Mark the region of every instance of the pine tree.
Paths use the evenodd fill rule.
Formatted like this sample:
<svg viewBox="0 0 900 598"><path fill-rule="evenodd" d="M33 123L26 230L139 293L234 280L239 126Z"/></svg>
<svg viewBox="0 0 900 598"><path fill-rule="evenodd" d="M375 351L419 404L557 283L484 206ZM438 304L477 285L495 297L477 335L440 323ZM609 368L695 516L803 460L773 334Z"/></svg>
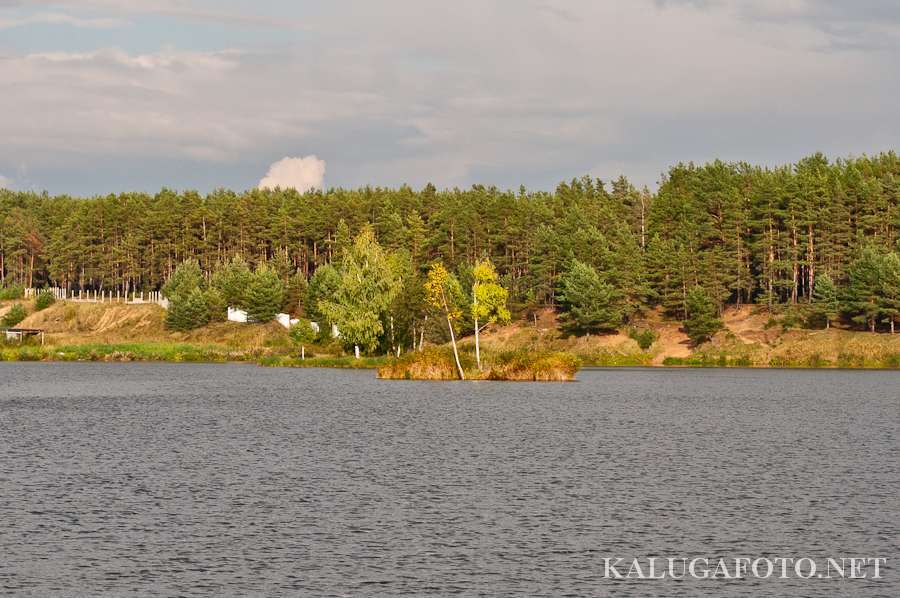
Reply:
<svg viewBox="0 0 900 598"><path fill-rule="evenodd" d="M882 306L880 300L881 286L881 257L876 247L872 245L868 245L862 249L857 258L848 269L849 284L846 293L845 308L851 315L853 321L867 326L871 332L875 331L876 324L882 312Z"/></svg>
<svg viewBox="0 0 900 598"><path fill-rule="evenodd" d="M831 322L839 316L840 310L840 305L837 288L833 280L826 272L817 276L815 280L814 287L813 301L819 312L825 320L826 325L826 329L830 328Z"/></svg>
<svg viewBox="0 0 900 598"><path fill-rule="evenodd" d="M685 331L693 344L697 345L710 340L715 333L722 328L722 322L718 318L718 311L715 304L704 289L699 286L695 286L688 293L686 301L687 318L683 322Z"/></svg>
<svg viewBox="0 0 900 598"><path fill-rule="evenodd" d="M264 264L258 268L254 273L246 293L246 309L249 321L260 323L266 323L272 321L281 308L283 301L283 285L276 272Z"/></svg>
<svg viewBox="0 0 900 598"><path fill-rule="evenodd" d="M209 288L203 292L209 318L209 321L225 321L227 317L227 311L228 305L220 291L215 288Z"/></svg>
<svg viewBox="0 0 900 598"><path fill-rule="evenodd" d="M195 260L187 260L178 265L178 266L162 288L162 294L171 301L175 301L181 298L185 298L189 295L196 289L204 290L206 284L199 266Z"/></svg>
<svg viewBox="0 0 900 598"><path fill-rule="evenodd" d="M558 293L562 314L563 328L569 332L586 333L615 330L621 325L623 318L624 302L620 292L611 285L602 281L596 270L592 267L577 260L573 260L568 270L561 276Z"/></svg>
<svg viewBox="0 0 900 598"><path fill-rule="evenodd" d="M306 278L303 274L298 272L290 276L285 287L284 300L282 311L292 315L298 315L304 312L304 304L308 288L308 284Z"/></svg>
<svg viewBox="0 0 900 598"><path fill-rule="evenodd" d="M253 275L248 265L239 255L216 269L211 278L211 285L217 289L228 306L239 309L245 309L247 304L246 294L253 279Z"/></svg>
<svg viewBox="0 0 900 598"><path fill-rule="evenodd" d="M880 275L881 289L880 296L881 312L889 322L891 333L895 333L896 323L900 316L900 254L892 252L883 256L881 263L881 271Z"/></svg>
<svg viewBox="0 0 900 598"><path fill-rule="evenodd" d="M210 319L206 297L199 287L195 287L186 294L176 294L174 299L170 299L169 309L166 314L166 327L172 330L185 331L206 325Z"/></svg>

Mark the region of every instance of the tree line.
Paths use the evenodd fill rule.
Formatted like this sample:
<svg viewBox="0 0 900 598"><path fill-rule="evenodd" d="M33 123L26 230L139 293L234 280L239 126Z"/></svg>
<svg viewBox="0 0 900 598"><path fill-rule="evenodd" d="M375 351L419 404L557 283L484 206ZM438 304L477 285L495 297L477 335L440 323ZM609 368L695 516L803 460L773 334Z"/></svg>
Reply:
<svg viewBox="0 0 900 598"><path fill-rule="evenodd" d="M742 163L677 164L668 171L656 192L636 188L623 176L608 183L588 176L560 184L553 192L499 189L477 185L469 189L403 188L331 189L300 194L293 190L214 191L206 195L165 189L156 194L128 193L86 198L0 190L0 284L122 291L159 290L185 260L194 263L206 285L224 265L239 258L251 272L263 268L281 281L290 311L335 319L339 307L304 302L309 289L333 290L336 279L345 275L342 260L364 228L387 256L402 255L404 288L421 289L395 300L409 301L408 310L395 313L394 338L422 333L425 278L431 265L439 261L470 293L478 261L489 259L517 317L547 305L561 310L573 330L610 328L610 322L625 322L647 308L661 306L670 317L685 319L700 291L719 314L727 305L760 304L770 308L828 302L826 325L840 318L870 329L888 329L898 316L893 278L900 223L900 160L894 152L830 161L819 153L789 165L769 168Z"/></svg>

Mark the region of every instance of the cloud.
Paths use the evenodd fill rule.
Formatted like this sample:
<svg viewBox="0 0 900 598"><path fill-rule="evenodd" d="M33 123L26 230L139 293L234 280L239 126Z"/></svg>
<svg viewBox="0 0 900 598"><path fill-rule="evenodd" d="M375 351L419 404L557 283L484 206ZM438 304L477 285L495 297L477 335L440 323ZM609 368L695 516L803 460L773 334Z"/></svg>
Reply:
<svg viewBox="0 0 900 598"><path fill-rule="evenodd" d="M135 47L112 35L98 49L88 41L28 42L26 51L5 45L0 53L0 88L16 90L0 96L0 171L14 173L19 162L29 165L29 183L56 192L94 193L119 190L125 171L129 188L252 186L274 156L296 155L297 148L312 148L328 158L328 183L342 186L434 183L440 187L478 183L553 188L558 181L589 172L607 179L623 173L651 187L668 166L680 160L741 159L772 164L791 161L820 149L834 156L895 148L899 136L900 52L889 44L841 50L802 0L795 0L779 14L779 3L733 3L722 0L605 2L567 0L423 2L419 0L309 4L274 0L264 8L286 22L305 22L310 33L260 36L253 23L233 25L257 32L201 26L184 16L178 30L197 35L191 51L173 46L159 20L140 17L145 9L175 14L240 8L238 1L160 0L153 2L88 0L83 12L79 2L58 3L78 18L122 17L134 20ZM878 13L870 2L866 20L832 0L824 1L830 26L843 26L847 40L856 26L896 30L889 3Z"/></svg>
<svg viewBox="0 0 900 598"><path fill-rule="evenodd" d="M11 189L13 185L13 181L10 179L0 174L0 189Z"/></svg>
<svg viewBox="0 0 900 598"><path fill-rule="evenodd" d="M37 24L66 25L78 28L106 29L118 27L129 24L128 22L121 19L113 18L79 18L67 14L57 13L37 13L26 17L7 19L0 18L0 30Z"/></svg>
<svg viewBox="0 0 900 598"><path fill-rule="evenodd" d="M786 29L796 26L819 32L824 37L818 49L832 51L883 50L900 46L900 4L895 0L857 0L853 2L842 0L654 0L659 8L689 7L701 11L716 11L751 24Z"/></svg>
<svg viewBox="0 0 900 598"><path fill-rule="evenodd" d="M0 7L6 5L15 7L24 6L65 6L72 10L88 10L94 12L105 11L119 15L156 15L173 18L184 22L213 23L238 27L245 26L278 29L289 29L300 30L305 28L305 23L295 19L271 17L252 13L224 10L215 3L207 3L196 0L11 0L0 0Z"/></svg>
<svg viewBox="0 0 900 598"><path fill-rule="evenodd" d="M258 188L262 189L267 188L273 189L279 187L284 189L293 188L302 194L310 190L323 188L326 163L314 155L303 157L286 157L270 165L267 175L259 182Z"/></svg>

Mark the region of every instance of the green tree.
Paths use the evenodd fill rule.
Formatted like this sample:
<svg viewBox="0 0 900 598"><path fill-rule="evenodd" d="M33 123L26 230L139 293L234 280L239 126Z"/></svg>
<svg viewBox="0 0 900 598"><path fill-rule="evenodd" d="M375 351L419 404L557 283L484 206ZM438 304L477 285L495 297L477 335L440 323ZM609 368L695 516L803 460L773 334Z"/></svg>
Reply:
<svg viewBox="0 0 900 598"><path fill-rule="evenodd" d="M426 297L429 304L433 307L441 311L447 323L457 368L460 379L465 380L465 375L460 362L453 321L460 318L462 314L459 306L462 302L462 291L458 280L439 262L435 262L429 269L425 285Z"/></svg>
<svg viewBox="0 0 900 598"><path fill-rule="evenodd" d="M895 333L896 322L900 316L900 255L894 251L885 255L882 259L880 276L881 280L881 311L889 321L891 333Z"/></svg>
<svg viewBox="0 0 900 598"><path fill-rule="evenodd" d="M305 276L302 273L298 272L289 277L285 289L282 311L292 315L299 315L304 312L304 302L307 294L308 284Z"/></svg>
<svg viewBox="0 0 900 598"><path fill-rule="evenodd" d="M881 280L882 258L877 248L872 245L867 245L862 249L857 258L853 261L848 269L849 284L846 293L845 309L851 314L852 321L867 325L871 333L875 331L876 323L882 311L881 299L880 295L882 288Z"/></svg>
<svg viewBox="0 0 900 598"><path fill-rule="evenodd" d="M343 345L354 347L358 358L360 348L367 352L375 351L384 332L383 321L388 312L397 290L394 274L387 255L375 240L374 231L366 226L355 239L353 243L343 254L340 271L340 282L332 298L319 300L319 310L338 328Z"/></svg>
<svg viewBox="0 0 900 598"><path fill-rule="evenodd" d="M246 292L246 309L249 321L263 323L271 322L282 307L284 290L282 282L277 273L266 265L261 265L254 273Z"/></svg>
<svg viewBox="0 0 900 598"><path fill-rule="evenodd" d="M840 310L840 302L838 296L838 290L833 280L826 272L817 276L815 280L813 299L816 307L824 318L826 325L826 329L830 328L831 322L839 316Z"/></svg>
<svg viewBox="0 0 900 598"><path fill-rule="evenodd" d="M501 285L495 267L488 258L476 263L472 271L473 279L471 312L474 322L476 357L477 368L482 369L480 357L479 335L480 331L479 322L484 322L485 326L494 322L506 323L510 322L510 313L507 307L508 291Z"/></svg>
<svg viewBox="0 0 900 598"><path fill-rule="evenodd" d="M217 322L226 320L227 316L227 311L228 305L220 291L215 288L209 288L203 292L204 298L206 304L209 317L209 321Z"/></svg>
<svg viewBox="0 0 900 598"><path fill-rule="evenodd" d="M247 305L246 295L252 281L253 275L248 265L241 257L238 256L219 266L213 274L211 280L211 286L218 290L227 305L237 309L246 309Z"/></svg>
<svg viewBox="0 0 900 598"><path fill-rule="evenodd" d="M300 318L297 323L293 324L290 328L289 332L289 336L294 343L302 346L307 344L311 344L315 341L316 333L310 321L306 319Z"/></svg>
<svg viewBox="0 0 900 598"><path fill-rule="evenodd" d="M166 327L172 330L185 331L206 325L210 319L205 293L197 286L186 295L181 294L176 295L177 299L171 300L166 316Z"/></svg>
<svg viewBox="0 0 900 598"><path fill-rule="evenodd" d="M331 265L325 265L316 269L309 281L306 294L305 307L306 315L312 320L318 322L322 330L329 328L331 323L327 321L326 315L318 308L321 302L331 300L341 283L341 276L337 268Z"/></svg>
<svg viewBox="0 0 900 598"><path fill-rule="evenodd" d="M205 282L202 272L198 264L195 260L186 260L180 264L162 287L162 294L172 302L177 301L188 296L196 289L205 289Z"/></svg>
<svg viewBox="0 0 900 598"><path fill-rule="evenodd" d="M577 260L573 260L568 270L561 276L557 296L561 304L563 328L569 332L586 333L616 330L622 323L624 306L622 294L611 285L602 281L596 270L589 265Z"/></svg>
<svg viewBox="0 0 900 598"><path fill-rule="evenodd" d="M695 286L687 294L686 306L687 316L683 323L686 332L692 343L696 345L711 339L714 334L722 328L722 322L718 318L717 306L701 286Z"/></svg>

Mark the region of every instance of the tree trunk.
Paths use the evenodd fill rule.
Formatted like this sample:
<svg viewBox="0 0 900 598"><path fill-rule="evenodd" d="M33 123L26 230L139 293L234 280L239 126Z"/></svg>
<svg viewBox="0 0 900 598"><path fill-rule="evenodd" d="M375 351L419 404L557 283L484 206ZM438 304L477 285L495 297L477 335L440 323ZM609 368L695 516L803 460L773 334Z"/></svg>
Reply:
<svg viewBox="0 0 900 598"><path fill-rule="evenodd" d="M421 326L420 333L419 346L418 348L419 352L422 352L424 347L424 339L425 329L427 322L427 314L424 318L422 328Z"/></svg>
<svg viewBox="0 0 900 598"><path fill-rule="evenodd" d="M395 344L394 325L394 319L392 314L390 317L390 328L391 344L392 352L396 352L399 357L399 347Z"/></svg>
<svg viewBox="0 0 900 598"><path fill-rule="evenodd" d="M447 321L451 337L451 341L455 359L458 370L459 375L461 380L465 380L465 376L460 362L455 336L454 330L449 315Z"/></svg>
<svg viewBox="0 0 900 598"><path fill-rule="evenodd" d="M479 330L479 326L477 316L474 320L475 339L476 359L476 364L480 372L482 369L480 358Z"/></svg>
<svg viewBox="0 0 900 598"><path fill-rule="evenodd" d="M814 230L811 223L808 227L809 242L808 247L808 272L807 283L808 303L812 303L812 298L815 279L815 270L816 272L815 259Z"/></svg>
<svg viewBox="0 0 900 598"><path fill-rule="evenodd" d="M354 345L355 358L358 359L360 359L360 352L359 347L358 345Z"/></svg>

